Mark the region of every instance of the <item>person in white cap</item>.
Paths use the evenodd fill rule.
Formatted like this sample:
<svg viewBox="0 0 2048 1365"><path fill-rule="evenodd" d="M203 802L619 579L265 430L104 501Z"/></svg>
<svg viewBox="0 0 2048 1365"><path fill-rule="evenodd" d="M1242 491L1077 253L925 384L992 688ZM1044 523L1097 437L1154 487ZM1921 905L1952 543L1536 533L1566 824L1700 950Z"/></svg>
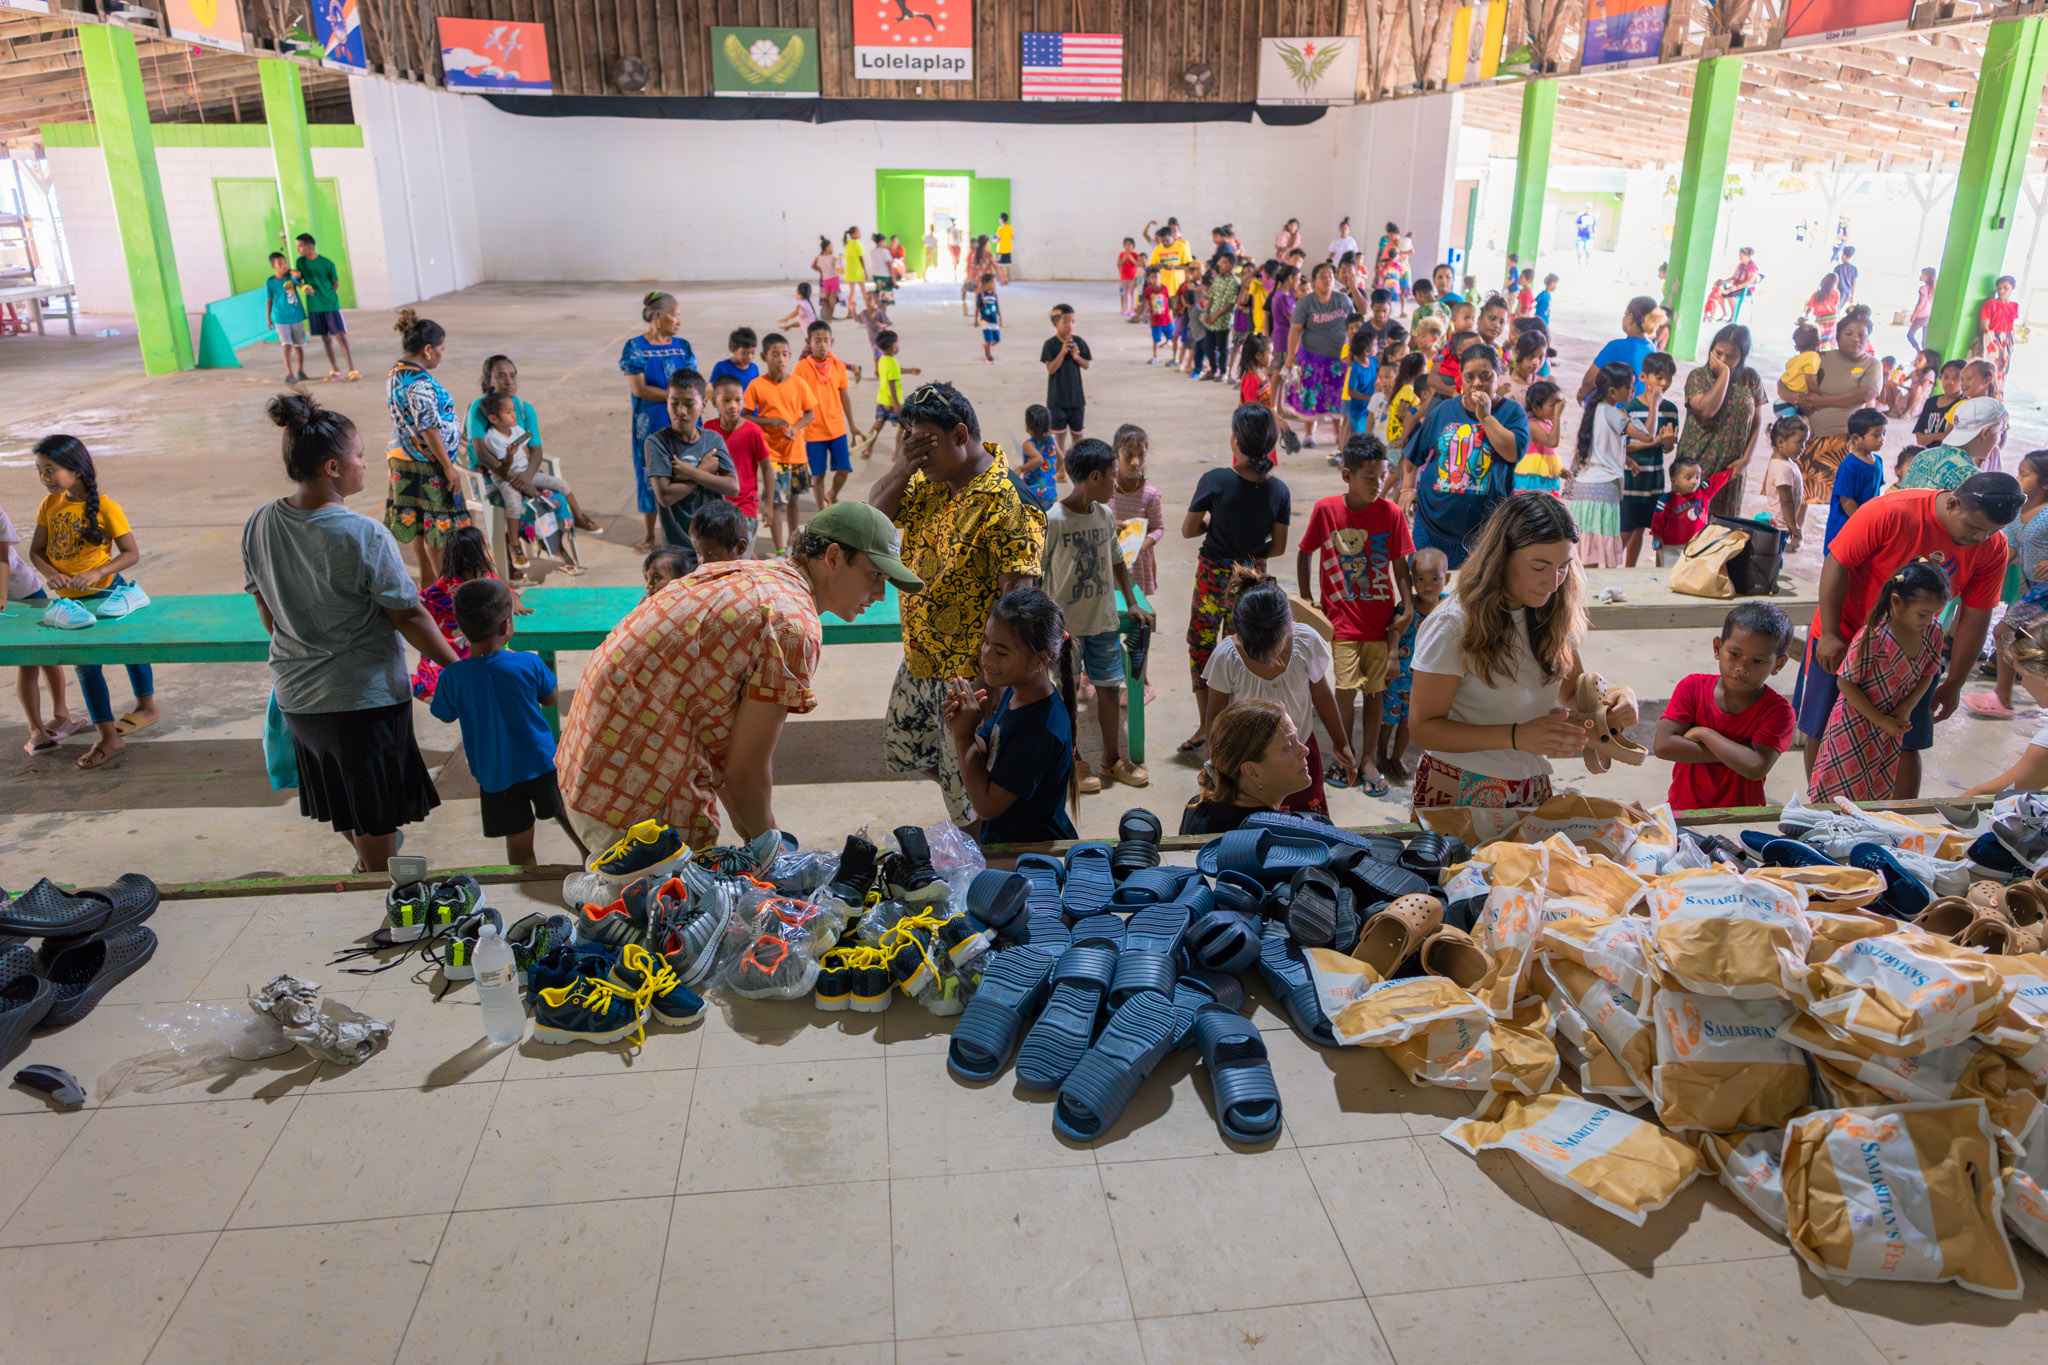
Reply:
<svg viewBox="0 0 2048 1365"><path fill-rule="evenodd" d="M1950 412L1950 426L1941 443L1919 453L1906 468L1898 486L1905 489L1953 490L1984 468L1987 459L2003 440L2008 418L2006 407L1998 399L1978 396L1958 403Z"/></svg>

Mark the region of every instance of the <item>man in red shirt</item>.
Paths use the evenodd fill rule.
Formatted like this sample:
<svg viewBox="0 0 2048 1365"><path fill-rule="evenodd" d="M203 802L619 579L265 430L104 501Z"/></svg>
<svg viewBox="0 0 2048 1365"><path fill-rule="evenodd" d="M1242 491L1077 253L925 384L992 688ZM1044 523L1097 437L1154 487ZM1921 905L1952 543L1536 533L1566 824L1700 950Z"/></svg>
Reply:
<svg viewBox="0 0 2048 1365"><path fill-rule="evenodd" d="M1945 678L1922 698L1909 721L1894 797L1902 799L1918 796L1922 752L1932 745L1932 726L1957 710L1961 690L1986 638L1991 609L1998 601L2009 557L2001 529L2015 519L2024 500L2017 480L2003 473L1979 473L1954 490L1895 490L1864 503L1835 537L1823 562L1818 605L1794 694L1808 777L1837 696L1835 675L1855 634L1863 628L1882 585L1906 563L1924 559L1944 573L1960 609L1952 626Z"/></svg>
<svg viewBox="0 0 2048 1365"><path fill-rule="evenodd" d="M743 417L744 392L736 377L722 375L711 388L718 419L704 423L707 429L717 431L724 440L738 480L738 492L729 498L747 522L749 556L760 519L759 499L762 488L772 489L774 477L771 453L759 426ZM785 548L781 519L770 517L771 536L778 553Z"/></svg>

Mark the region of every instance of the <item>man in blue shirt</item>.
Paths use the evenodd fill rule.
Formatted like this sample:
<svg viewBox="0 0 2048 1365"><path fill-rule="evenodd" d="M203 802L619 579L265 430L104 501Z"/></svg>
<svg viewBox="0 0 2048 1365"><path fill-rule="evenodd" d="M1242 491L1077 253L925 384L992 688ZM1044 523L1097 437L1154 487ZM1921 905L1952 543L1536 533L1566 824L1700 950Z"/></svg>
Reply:
<svg viewBox="0 0 2048 1365"><path fill-rule="evenodd" d="M1411 435L1405 447L1403 506L1415 509L1415 546L1440 548L1455 571L1467 556L1467 540L1512 492L1513 470L1530 443L1528 415L1517 401L1493 397L1498 365L1491 347L1475 342L1460 355L1459 391L1455 399L1440 399Z"/></svg>

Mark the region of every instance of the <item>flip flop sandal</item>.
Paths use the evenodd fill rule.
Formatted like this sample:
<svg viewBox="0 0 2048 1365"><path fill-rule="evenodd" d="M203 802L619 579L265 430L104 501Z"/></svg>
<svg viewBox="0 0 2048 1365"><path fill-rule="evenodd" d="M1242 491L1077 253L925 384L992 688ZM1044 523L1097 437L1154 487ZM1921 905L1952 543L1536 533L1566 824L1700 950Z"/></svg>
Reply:
<svg viewBox="0 0 2048 1365"><path fill-rule="evenodd" d="M35 882L28 890L0 904L0 934L34 937L84 938L100 930L114 912L113 900L62 891L46 877Z"/></svg>
<svg viewBox="0 0 2048 1365"><path fill-rule="evenodd" d="M1335 789L1345 789L1350 787L1351 783L1339 766L1333 763L1325 767L1323 778L1325 785Z"/></svg>
<svg viewBox="0 0 2048 1365"><path fill-rule="evenodd" d="M1944 897L1934 901L1911 921L1915 927L1938 938L1954 941L1978 919L1994 917L1972 902L1958 897Z"/></svg>
<svg viewBox="0 0 2048 1365"><path fill-rule="evenodd" d="M63 1027L84 1018L113 987L146 964L157 950L157 936L149 927L141 926L113 935L94 935L49 962L46 975L55 988L55 998L41 1025L46 1028Z"/></svg>
<svg viewBox="0 0 2048 1365"><path fill-rule="evenodd" d="M1211 889L1212 902L1216 908L1230 910L1254 921L1261 916L1266 893L1264 887L1252 879L1235 872L1220 873Z"/></svg>
<svg viewBox="0 0 2048 1365"><path fill-rule="evenodd" d="M983 925L1001 932L1025 912L1031 886L1021 874L986 868L974 876L968 887L967 908L970 914Z"/></svg>
<svg viewBox="0 0 2048 1365"><path fill-rule="evenodd" d="M1084 1054L1063 1081L1053 1114L1054 1129L1073 1141L1088 1142L1100 1136L1115 1123L1129 1101L1171 1047L1178 1015L1169 996L1149 989L1134 994L1116 1009L1095 1045Z"/></svg>
<svg viewBox="0 0 2048 1365"><path fill-rule="evenodd" d="M1256 1025L1231 1010L1208 1008L1197 1011L1189 1034L1209 1076L1218 1131L1226 1140L1247 1145L1268 1142L1278 1135L1282 1125L1282 1105L1262 1036Z"/></svg>
<svg viewBox="0 0 2048 1365"><path fill-rule="evenodd" d="M1475 990L1493 967L1492 960L1466 932L1444 925L1422 942L1417 958L1424 975L1446 978L1467 991Z"/></svg>
<svg viewBox="0 0 2048 1365"><path fill-rule="evenodd" d="M158 723L159 717L146 717L136 713L127 713L117 719L116 724L117 734L125 737L151 727Z"/></svg>
<svg viewBox="0 0 2048 1365"><path fill-rule="evenodd" d="M47 732L40 740L32 738L24 743L23 751L28 754L33 755L52 752L61 747L61 741Z"/></svg>
<svg viewBox="0 0 2048 1365"><path fill-rule="evenodd" d="M1391 791L1391 787L1385 777L1368 780L1361 780L1360 787L1361 793L1371 798L1382 799L1388 797Z"/></svg>
<svg viewBox="0 0 2048 1365"><path fill-rule="evenodd" d="M978 988L954 1024L948 1051L948 1068L957 1078L974 1083L993 1080L1008 1066L1027 1022L1037 1016L1047 997L1050 977L1057 960L1053 953L1038 945L1001 950L985 962Z"/></svg>
<svg viewBox="0 0 2048 1365"><path fill-rule="evenodd" d="M1866 907L1897 919L1911 920L1935 899L1928 887L1898 861L1889 847L1872 842L1855 844L1849 851L1849 864L1855 868L1880 873L1886 884L1886 890Z"/></svg>
<svg viewBox="0 0 2048 1365"><path fill-rule="evenodd" d="M1116 889L1113 896L1113 907L1118 908L1134 908L1175 902L1193 885L1199 885L1201 876L1199 869L1183 866L1170 867L1155 867L1137 871L1125 879Z"/></svg>
<svg viewBox="0 0 2048 1365"><path fill-rule="evenodd" d="M1214 909L1191 919L1186 942L1190 955L1205 968L1218 972L1233 973L1248 970L1259 958L1260 936L1252 921L1234 910Z"/></svg>
<svg viewBox="0 0 2048 1365"><path fill-rule="evenodd" d="M1329 866L1340 884L1353 892L1359 912L1368 917L1381 906L1405 896L1428 894L1431 888L1424 878L1393 863L1363 854L1343 856Z"/></svg>
<svg viewBox="0 0 2048 1365"><path fill-rule="evenodd" d="M1312 1042L1329 1048L1338 1045L1334 1030L1322 1009L1319 996L1299 946L1293 943L1283 922L1268 919L1264 925L1258 966L1261 978L1286 1010L1297 1032Z"/></svg>
<svg viewBox="0 0 2048 1365"><path fill-rule="evenodd" d="M1024 1038L1015 1058L1017 1082L1029 1090L1053 1090L1059 1088L1094 1041L1096 1025L1115 970L1118 951L1115 946L1077 943L1065 951L1050 973L1051 996Z"/></svg>
<svg viewBox="0 0 2048 1365"><path fill-rule="evenodd" d="M1278 811L1262 811L1252 815L1244 822L1247 828L1268 829L1315 840L1333 851L1348 850L1368 852L1384 861L1394 862L1402 850L1402 841L1390 836L1365 834L1338 828L1325 821L1313 817Z"/></svg>
<svg viewBox="0 0 2048 1365"><path fill-rule="evenodd" d="M1961 701L1973 716L1985 719L2010 721L2016 717L2016 711L1997 702L1996 693L1973 693L1963 695Z"/></svg>
<svg viewBox="0 0 2048 1365"><path fill-rule="evenodd" d="M1117 843L1111 856L1111 869L1113 875L1120 883L1137 873L1158 867L1162 858L1156 842L1132 839L1125 839Z"/></svg>
<svg viewBox="0 0 2048 1365"><path fill-rule="evenodd" d="M1005 946L1027 945L1043 949L1056 957L1072 944L1072 934L1063 917L1056 909L1048 913L1034 912L1013 922L1010 928L1010 943Z"/></svg>
<svg viewBox="0 0 2048 1365"><path fill-rule="evenodd" d="M1223 871L1239 871L1265 884L1284 880L1298 868L1321 866L1328 856L1327 846L1319 841L1298 835L1281 833L1265 828L1243 828L1225 834L1202 847L1197 856L1197 867L1212 877Z"/></svg>
<svg viewBox="0 0 2048 1365"><path fill-rule="evenodd" d="M1331 947L1348 956L1354 953L1359 939L1362 935L1362 918L1355 909L1355 898L1349 890L1340 886L1337 912Z"/></svg>
<svg viewBox="0 0 2048 1365"><path fill-rule="evenodd" d="M1785 867L1818 866L1840 866L1838 862L1811 845L1787 838L1774 838L1764 845L1760 856L1765 866Z"/></svg>
<svg viewBox="0 0 2048 1365"><path fill-rule="evenodd" d="M1338 911L1338 884L1333 876L1321 868L1305 868L1297 871L1287 884L1285 916L1291 938L1303 947L1330 947L1335 940Z"/></svg>
<svg viewBox="0 0 2048 1365"><path fill-rule="evenodd" d="M83 771L91 771L100 769L114 762L124 756L125 750L110 751L102 748L95 744L75 762L74 766Z"/></svg>
<svg viewBox="0 0 2048 1365"><path fill-rule="evenodd" d="M124 932L146 921L159 906L160 898L157 886L150 878L138 873L125 873L109 885L80 888L75 894L80 897L104 900L112 907L111 912L91 933L72 936L46 935L38 950L39 959L47 965L68 948L82 945L85 939L94 935L109 936Z"/></svg>
<svg viewBox="0 0 2048 1365"><path fill-rule="evenodd" d="M1111 866L1112 846L1103 842L1086 842L1068 849L1063 887L1063 910L1071 921L1101 914L1110 908L1115 889L1115 882Z"/></svg>
<svg viewBox="0 0 2048 1365"><path fill-rule="evenodd" d="M1179 972L1178 957L1190 923L1189 907L1176 904L1157 904L1138 911L1128 919L1108 998L1112 1008L1118 1008L1139 992L1158 992L1162 998L1171 997Z"/></svg>
<svg viewBox="0 0 2048 1365"><path fill-rule="evenodd" d="M1151 812L1142 808L1131 808L1124 813L1119 822L1118 829L1119 841L1128 842L1132 841L1150 843L1156 847L1163 836L1163 827L1158 817Z"/></svg>
<svg viewBox="0 0 2048 1365"><path fill-rule="evenodd" d="M1188 908L1191 919L1207 913L1215 908L1214 896L1209 887L1198 879L1190 884L1175 898L1175 902Z"/></svg>
<svg viewBox="0 0 2048 1365"><path fill-rule="evenodd" d="M1198 969L1184 973L1177 981L1173 993L1173 1004L1178 1017L1172 1047L1177 1050L1190 1044L1193 1021L1201 1011L1218 1009L1234 1013L1242 1009L1246 996L1242 983L1234 974Z"/></svg>
<svg viewBox="0 0 2048 1365"><path fill-rule="evenodd" d="M1431 831L1425 831L1413 837L1398 859L1398 865L1420 877L1433 886L1441 883L1443 867L1451 850L1451 841L1447 836Z"/></svg>
<svg viewBox="0 0 2048 1365"><path fill-rule="evenodd" d="M1441 928L1443 903L1428 895L1403 895L1367 919L1355 953L1358 960L1372 966L1384 980L1391 980L1402 964L1419 950L1425 940Z"/></svg>

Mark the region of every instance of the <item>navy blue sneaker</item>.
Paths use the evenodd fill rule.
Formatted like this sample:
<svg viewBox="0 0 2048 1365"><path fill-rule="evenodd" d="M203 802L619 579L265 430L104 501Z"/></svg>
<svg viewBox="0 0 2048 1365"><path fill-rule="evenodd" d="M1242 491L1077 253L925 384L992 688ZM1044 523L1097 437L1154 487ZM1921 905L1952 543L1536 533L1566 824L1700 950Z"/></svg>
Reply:
<svg viewBox="0 0 2048 1365"><path fill-rule="evenodd" d="M643 875L654 876L672 871L689 857L689 850L679 832L655 820L647 820L635 824L621 838L589 860L587 870L612 878L621 879Z"/></svg>
<svg viewBox="0 0 2048 1365"><path fill-rule="evenodd" d="M636 985L630 989L613 978L612 969L618 964L604 956L580 954L565 948L534 969L534 1041L560 1046L575 1042L610 1043L631 1036L636 1043L644 1040L644 1025L654 989L644 974L636 974ZM544 975L551 980L566 975L565 984L540 985Z"/></svg>
<svg viewBox="0 0 2048 1365"><path fill-rule="evenodd" d="M703 1016L704 1004L702 998L681 983L673 967L640 945L627 945L609 974L613 983L643 999L648 1020L671 1027L683 1027L696 1022Z"/></svg>

